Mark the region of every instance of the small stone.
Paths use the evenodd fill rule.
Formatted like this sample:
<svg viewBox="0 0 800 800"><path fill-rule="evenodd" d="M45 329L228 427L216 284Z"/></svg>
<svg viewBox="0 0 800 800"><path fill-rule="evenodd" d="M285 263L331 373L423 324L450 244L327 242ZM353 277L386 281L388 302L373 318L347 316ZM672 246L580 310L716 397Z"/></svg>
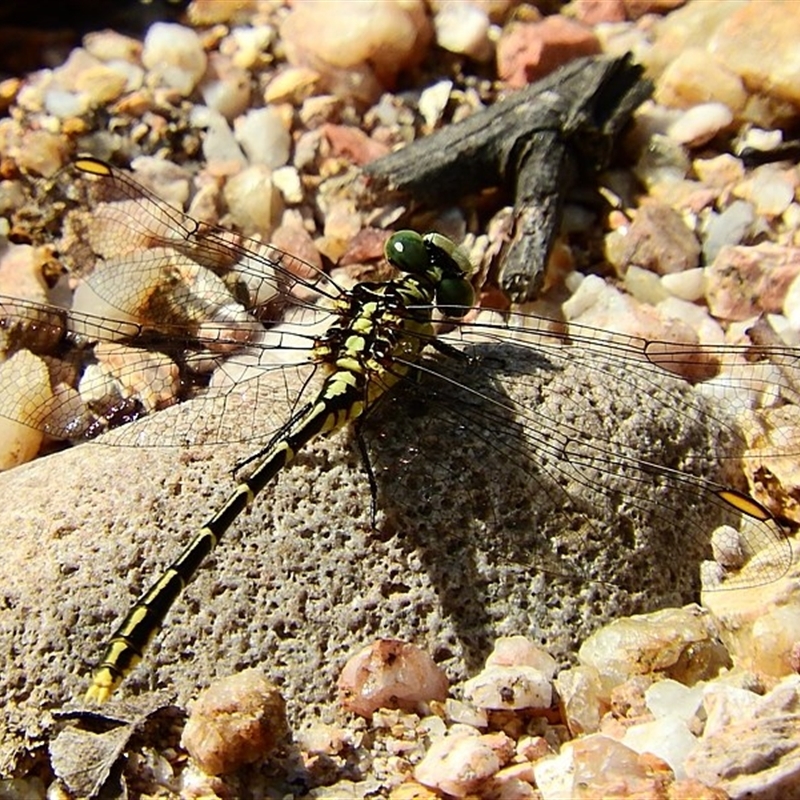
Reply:
<svg viewBox="0 0 800 800"><path fill-rule="evenodd" d="M419 733L425 736L431 741L435 741L444 737L448 731L448 727L444 719L437 715L441 711L440 702L430 703L433 711L435 708L436 713L431 713L419 720L419 723L415 726L415 730ZM453 725L453 730L460 729ZM413 720L416 715L410 715Z"/></svg>
<svg viewBox="0 0 800 800"><path fill-rule="evenodd" d="M661 184L679 182L687 176L691 168L691 162L684 149L678 142L665 135L654 134L650 138L634 169L636 175L646 187L652 191Z"/></svg>
<svg viewBox="0 0 800 800"><path fill-rule="evenodd" d="M614 718L629 721L639 722L652 719L647 707L645 697L646 691L652 686L654 679L650 674L634 674L627 678L620 684L613 686L610 693L610 703ZM608 722L607 716L603 721ZM609 681L605 681L606 687Z"/></svg>
<svg viewBox="0 0 800 800"><path fill-rule="evenodd" d="M128 86L128 78L125 73L106 65L98 64L83 71L77 78L75 82L75 89L83 95L89 107L95 107L107 104L118 98Z"/></svg>
<svg viewBox="0 0 800 800"><path fill-rule="evenodd" d="M744 549L741 535L738 531L730 526L720 526L712 533L711 542L714 560L727 569L740 569L746 561L747 555Z"/></svg>
<svg viewBox="0 0 800 800"><path fill-rule="evenodd" d="M131 163L131 168L135 172L137 180L156 194L160 199L179 208L184 208L189 199L191 188L191 174L184 168L165 160L150 156L138 156ZM153 243L148 241L148 245Z"/></svg>
<svg viewBox="0 0 800 800"><path fill-rule="evenodd" d="M125 61L131 63L136 63L141 59L142 43L138 40L109 29L99 31L92 31L85 34L82 40L83 46L89 54L104 62L119 61Z"/></svg>
<svg viewBox="0 0 800 800"><path fill-rule="evenodd" d="M686 111L679 119L668 128L667 134L678 142L689 147L698 147L708 142L721 132L727 129L733 122L733 114L726 104L715 102L710 102L694 106Z"/></svg>
<svg viewBox="0 0 800 800"><path fill-rule="evenodd" d="M333 201L327 211L324 230L324 237L317 241L318 248L334 262L338 262L347 250L349 243L363 226L363 219L359 211L349 199L341 198Z"/></svg>
<svg viewBox="0 0 800 800"><path fill-rule="evenodd" d="M638 108L634 117L628 140L633 151L644 155L643 150L668 145L670 149L683 155L683 151L674 141L665 136L668 127L680 118L682 111L662 105L657 104L651 100L647 100ZM629 185L623 184L624 205L630 208L635 205L635 189Z"/></svg>
<svg viewBox="0 0 800 800"><path fill-rule="evenodd" d="M693 303L704 297L705 287L705 271L702 267L665 275L661 277L661 285L673 297Z"/></svg>
<svg viewBox="0 0 800 800"><path fill-rule="evenodd" d="M557 662L546 650L521 634L507 637L500 637L495 641L493 650L486 659L486 666L528 666L539 670L550 680L557 670Z"/></svg>
<svg viewBox="0 0 800 800"><path fill-rule="evenodd" d="M247 26L240 26L233 29L225 43L230 45L228 53L231 57L234 65L246 70L252 70L257 69L262 65L265 58L265 54L276 39L276 29L270 25L255 25L254 20L250 18Z"/></svg>
<svg viewBox="0 0 800 800"><path fill-rule="evenodd" d="M434 700L445 700L449 687L446 675L433 661L429 655L413 644L388 639L376 641L348 660L339 677L338 684L340 703L346 710L367 717L380 708L400 708L413 711Z"/></svg>
<svg viewBox="0 0 800 800"><path fill-rule="evenodd" d="M44 439L44 434L40 428L44 421L42 414L46 413L52 394L49 372L44 361L27 350L21 350L0 364L0 470L6 470L35 458Z"/></svg>
<svg viewBox="0 0 800 800"><path fill-rule="evenodd" d="M623 274L628 265L633 264L663 275L697 267L699 263L700 245L677 211L670 207L659 203L649 203L642 206L637 214L624 239L621 260Z"/></svg>
<svg viewBox="0 0 800 800"><path fill-rule="evenodd" d="M720 668L729 664L728 654L718 641L718 632L710 614L696 606L688 606L681 609L666 609L648 614L618 619L592 634L582 645L578 655L580 663L594 667L610 685L619 685L631 676L655 674L666 676L690 685L697 681L716 675Z"/></svg>
<svg viewBox="0 0 800 800"><path fill-rule="evenodd" d="M288 732L284 700L275 686L256 669L249 669L235 675L215 681L191 705L190 714L180 741L203 771L212 775L225 774L265 758Z"/></svg>
<svg viewBox="0 0 800 800"><path fill-rule="evenodd" d="M715 188L723 188L742 180L745 173L742 160L728 153L709 158L695 158L693 162L693 170L703 184Z"/></svg>
<svg viewBox="0 0 800 800"><path fill-rule="evenodd" d="M364 132L351 126L338 125L327 123L322 127L322 132L329 142L331 147L331 155L338 157L343 157L355 164L360 166L368 163L388 153L388 146L371 138Z"/></svg>
<svg viewBox="0 0 800 800"><path fill-rule="evenodd" d="M602 23L614 23L623 22L627 19L627 15L624 0L577 0L574 4L576 18L585 25L592 26Z"/></svg>
<svg viewBox="0 0 800 800"><path fill-rule="evenodd" d="M39 303L46 303L48 300L43 278L43 259L45 252L30 245L18 245L9 243L4 246L0 259L0 295L29 300ZM0 304L0 314L4 311L2 304ZM2 343L2 334L0 334L0 343Z"/></svg>
<svg viewBox="0 0 800 800"><path fill-rule="evenodd" d="M707 52L709 39L720 25L749 0L719 0L715 2L687 3L657 22L654 40L650 37L650 46L642 51L643 58L651 75L660 75L668 65L689 49L698 48Z"/></svg>
<svg viewBox="0 0 800 800"><path fill-rule="evenodd" d="M800 687L798 676L794 675L763 697L750 693L751 697L743 703L740 690L733 691L733 687L715 687L715 694L729 694L727 721L720 725L715 714L709 709L709 726L685 762L686 772L697 780L714 785L728 793L730 797L763 800L796 796L800 788Z"/></svg>
<svg viewBox="0 0 800 800"><path fill-rule="evenodd" d="M303 67L288 67L275 75L265 89L264 98L267 103L282 103L286 102L299 105L315 92L320 81L320 74L315 70Z"/></svg>
<svg viewBox="0 0 800 800"><path fill-rule="evenodd" d="M424 58L433 34L424 3L419 0L374 3L357 0L331 0L322 4L311 2L294 3L280 29L289 62L294 66L309 67L318 71L323 83L337 96L352 96L367 102L374 102L383 89L393 85L399 72L412 68Z"/></svg>
<svg viewBox="0 0 800 800"><path fill-rule="evenodd" d="M202 145L204 157L209 164L224 165L229 169L245 165L246 159L225 117L219 112L204 106L194 106L189 119L193 125L204 130L204 135Z"/></svg>
<svg viewBox="0 0 800 800"><path fill-rule="evenodd" d="M15 154L18 167L23 171L46 177L52 177L63 167L67 159L67 143L63 137L45 130L25 130L22 136L19 149Z"/></svg>
<svg viewBox="0 0 800 800"><path fill-rule="evenodd" d="M433 130L440 119L448 103L453 85L452 81L446 80L438 82L432 86L427 88L421 93L418 106L426 125L429 130Z"/></svg>
<svg viewBox="0 0 800 800"><path fill-rule="evenodd" d="M274 228L282 212L282 205L280 197L272 182L270 168L261 164L254 164L233 176L226 182L223 193L233 222L247 236L258 234L266 237Z"/></svg>
<svg viewBox="0 0 800 800"><path fill-rule="evenodd" d="M241 146L250 164L260 164L273 169L286 165L289 159L291 144L291 137L283 116L273 108L252 109L234 121L234 135Z"/></svg>
<svg viewBox="0 0 800 800"><path fill-rule="evenodd" d="M774 150L781 146L784 141L783 132L779 129L772 129L766 130L756 126L748 128L745 133L740 146L740 151L742 147L750 148L762 152L769 152Z"/></svg>
<svg viewBox="0 0 800 800"><path fill-rule="evenodd" d="M719 360L712 352L699 346L700 342L699 332L683 319L672 317L649 305L637 301L596 276L587 276L580 284L569 299L562 304L562 312L571 325L614 331L645 338L651 342L647 357L667 370L693 380L706 380L719 373ZM674 359L675 349L678 345L686 356L679 359ZM660 359L660 348L666 352L665 357Z"/></svg>
<svg viewBox="0 0 800 800"><path fill-rule="evenodd" d="M489 18L485 10L477 5L451 0L439 6L434 17L434 26L437 44L444 49L454 53L462 54L481 62L490 60L493 50L488 36L490 24Z"/></svg>
<svg viewBox="0 0 800 800"><path fill-rule="evenodd" d="M625 290L633 297L641 302L655 306L667 299L668 295L666 288L662 285L662 279L655 273L631 263L624 274L623 283ZM679 275L683 273L674 273Z"/></svg>
<svg viewBox="0 0 800 800"><path fill-rule="evenodd" d="M712 681L703 690L703 707L706 717L706 722L703 733L704 737L715 736L727 727L740 721L745 718L753 718L760 699L759 693L739 686L729 685L721 681Z"/></svg>
<svg viewBox="0 0 800 800"><path fill-rule="evenodd" d="M250 99L250 81L246 70L233 64L230 59L218 53L210 53L209 58L209 66L200 86L200 92L207 106L221 114L229 121L244 113L248 106Z"/></svg>
<svg viewBox="0 0 800 800"><path fill-rule="evenodd" d="M295 741L299 747L308 752L329 755L335 755L341 752L348 746L350 735L344 727L320 722L315 722L310 726L296 733L294 737Z"/></svg>
<svg viewBox="0 0 800 800"><path fill-rule="evenodd" d="M336 124L335 120L342 114L342 99L334 94L314 94L304 100L298 114L301 127L306 129L301 134L295 148L295 165L301 168L306 163L297 154L300 149L303 138L312 139L316 136L317 140L323 138L323 133L319 128L326 123ZM362 135L367 136L363 131L359 131Z"/></svg>
<svg viewBox="0 0 800 800"><path fill-rule="evenodd" d="M101 370L112 378L119 385L119 395L125 398L135 397L148 413L171 404L176 399L181 387L179 368L166 354L155 352L144 352L140 349L108 342L99 342L94 349L94 355ZM83 395L83 384L80 391Z"/></svg>
<svg viewBox="0 0 800 800"><path fill-rule="evenodd" d="M787 209L794 199L795 193L798 183L794 170L783 171L772 165L766 165L756 169L742 182L733 190L736 195L750 201L755 207L757 213L770 218L780 216Z"/></svg>
<svg viewBox="0 0 800 800"><path fill-rule="evenodd" d="M186 13L194 26L209 26L227 23L236 24L246 24L250 23L255 3L251 0L226 0L222 3L217 0L195 0L190 5Z"/></svg>
<svg viewBox="0 0 800 800"><path fill-rule="evenodd" d="M543 77L562 65L578 57L599 54L601 44L590 28L559 15L551 15L539 22L527 23L514 23L505 28L497 46L498 76L512 88L520 88Z"/></svg>
<svg viewBox="0 0 800 800"><path fill-rule="evenodd" d="M183 96L188 96L203 76L206 69L207 59L199 37L193 29L171 23L155 22L148 30L142 53L142 63L165 85L176 90Z"/></svg>
<svg viewBox="0 0 800 800"><path fill-rule="evenodd" d="M82 115L88 111L88 99L78 93L64 90L57 87L52 87L46 90L44 97L44 106L47 113L63 120Z"/></svg>
<svg viewBox="0 0 800 800"><path fill-rule="evenodd" d="M717 318L727 320L743 320L763 312L780 313L789 286L800 273L800 250L766 242L753 246L723 246L714 261L706 270L706 300L711 313Z"/></svg>
<svg viewBox="0 0 800 800"><path fill-rule="evenodd" d="M488 666L478 674L464 683L464 694L476 707L494 710L514 710L526 708L549 709L552 699L552 688L548 676L537 668L524 666Z"/></svg>
<svg viewBox="0 0 800 800"><path fill-rule="evenodd" d="M687 0L624 0L627 13L630 19L636 20L647 14L666 14L683 5Z"/></svg>
<svg viewBox="0 0 800 800"><path fill-rule="evenodd" d="M669 714L653 721L641 723L628 728L622 740L624 744L639 753L650 753L662 759L668 764L677 778L681 779L687 777L683 762L696 746L697 740L690 730L686 722L675 714Z"/></svg>
<svg viewBox="0 0 800 800"><path fill-rule="evenodd" d="M488 716L486 710L477 708L471 704L448 697L445 701L445 713L448 720L454 723L458 723L471 726L475 728L485 728L488 723Z"/></svg>
<svg viewBox="0 0 800 800"><path fill-rule="evenodd" d="M784 608L770 608L752 623L753 646L751 668L763 675L787 675L792 669L792 655L797 642L800 642L800 604L794 603Z"/></svg>
<svg viewBox="0 0 800 800"><path fill-rule="evenodd" d="M605 736L595 734L570 741L563 745L558 755L541 759L533 765L535 780L543 800L562 800L574 797L603 797L598 785L601 781L618 782L617 793L624 787L647 777L647 771L642 765L637 753L621 743Z"/></svg>
<svg viewBox="0 0 800 800"><path fill-rule="evenodd" d="M651 190L651 194L654 200L673 207L691 219L713 205L718 200L719 192L702 184L698 181L687 180L667 181L654 185ZM692 222L691 229L696 232L696 226Z"/></svg>
<svg viewBox="0 0 800 800"><path fill-rule="evenodd" d="M600 725L600 720L609 707L609 701L602 686L601 676L595 668L588 666L578 666L560 672L555 678L555 686L564 718L571 734L575 736L598 732Z"/></svg>
<svg viewBox="0 0 800 800"><path fill-rule="evenodd" d="M456 797L464 797L477 791L481 785L496 773L505 761L513 755L513 744L508 740L510 752L499 751L492 737L459 733L455 733L447 736L433 744L423 759L414 770L414 777L421 783Z"/></svg>
<svg viewBox="0 0 800 800"><path fill-rule="evenodd" d="M691 47L678 54L676 58L671 62L657 80L654 96L656 102L670 107L687 109L697 105L715 102L721 103L735 115L742 111L747 100L747 92L739 76L719 63L704 48Z"/></svg>
<svg viewBox="0 0 800 800"><path fill-rule="evenodd" d="M290 268L299 277L312 280L320 275L322 270L322 262L320 254L307 230L303 227L302 223L289 217L288 212L279 227L275 229L270 239L272 245L285 253L290 253L293 257L290 263ZM296 263L299 258L300 263Z"/></svg>
<svg viewBox="0 0 800 800"><path fill-rule="evenodd" d="M522 763L520 764L513 764L500 769L485 785L486 796L503 800L539 800L539 795L533 787L535 780L531 764Z"/></svg>
<svg viewBox="0 0 800 800"><path fill-rule="evenodd" d="M709 42L709 48L716 58L729 69L739 75L751 91L759 91L778 99L788 101L796 106L800 105L800 62L798 58L797 43L800 39L800 16L793 5L788 5L781 0L762 0L757 3L748 3L736 9L715 31Z"/></svg>
<svg viewBox="0 0 800 800"><path fill-rule="evenodd" d="M286 203L294 205L301 203L304 197L303 189L300 175L297 169L293 165L288 165L274 170L272 174L272 180L274 185L278 190Z"/></svg>
<svg viewBox="0 0 800 800"><path fill-rule="evenodd" d="M730 245L737 245L746 239L752 229L756 219L755 211L750 203L744 200L736 200L719 214L711 213L703 235L703 253L706 263L712 263L716 258L723 247Z"/></svg>
<svg viewBox="0 0 800 800"><path fill-rule="evenodd" d="M704 366L707 370L697 369L696 374L704 376L698 380L711 380L718 372L713 372L712 365L719 365L719 361L712 352L713 348L706 347L706 345L717 345L725 342L725 333L719 323L710 315L705 307L692 300L685 300L674 297L668 297L658 304L658 309L667 319L677 319L686 322L696 333L698 341L705 347L699 351L698 367ZM683 366L681 365L674 371L678 374L683 374Z"/></svg>
<svg viewBox="0 0 800 800"><path fill-rule="evenodd" d="M553 754L553 750L545 737L541 736L536 736L522 735L518 740L515 750L517 758L530 762L534 762L541 758Z"/></svg>

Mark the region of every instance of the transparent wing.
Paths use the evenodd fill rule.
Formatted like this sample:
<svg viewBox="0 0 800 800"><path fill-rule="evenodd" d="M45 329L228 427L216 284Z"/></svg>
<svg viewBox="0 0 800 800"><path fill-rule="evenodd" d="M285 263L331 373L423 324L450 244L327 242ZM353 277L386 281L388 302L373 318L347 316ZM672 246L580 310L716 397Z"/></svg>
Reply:
<svg viewBox="0 0 800 800"><path fill-rule="evenodd" d="M5 467L33 456L43 440L37 434L60 440L90 439L111 428L192 398L197 421L204 420L207 443L258 438L246 418L236 434L223 421L234 373L248 387L238 392L252 397L253 406L264 402L272 362L301 365L308 362L317 335L331 324L333 302L343 292L318 269L267 244L198 221L161 200L126 173L94 159L80 159L73 168L75 185L92 198L91 209L74 212L62 241L64 258L81 277L69 309L0 296L0 352L8 358L0 391L0 415L7 420L10 457L2 462ZM184 443L191 431L178 429L162 438L163 445ZM293 333L272 330L292 308Z"/></svg>
<svg viewBox="0 0 800 800"><path fill-rule="evenodd" d="M265 311L274 314L274 306L322 293L334 299L342 291L317 268L268 244L195 219L160 199L125 172L95 159L79 159L73 168L76 181L87 183L92 205L89 217L78 224L83 227L95 266L87 279L92 291L107 304L125 313L153 311L144 321L157 326L173 319L168 309L182 321L191 318L186 307L194 281L197 285L198 305L205 298L209 307L230 305L231 297L241 303L249 314L260 318ZM131 300L138 300L137 289L145 293L146 301L132 307Z"/></svg>
<svg viewBox="0 0 800 800"><path fill-rule="evenodd" d="M12 440L30 441L24 448L32 458L44 440L90 440L114 428L116 433L104 442L142 447L142 438L120 426L175 405L191 402L158 437L157 446L180 446L193 443L213 444L267 439L303 400L301 392L312 392L318 384L307 377L319 367L311 358L315 337L331 323L331 312L296 309L290 322L264 330L260 325L251 340L237 341L228 329L208 324L202 336L172 324L155 336L141 325L61 309L53 306L0 296L0 343L8 359L0 365L0 417L6 421L8 448L13 449ZM91 332L91 338L71 333L74 328ZM273 408L272 423L265 417L264 408ZM237 426L229 424L235 405ZM219 351L220 342L226 343L228 351Z"/></svg>
<svg viewBox="0 0 800 800"><path fill-rule="evenodd" d="M626 581L630 586L697 587L699 563L714 557L737 569L750 559L749 569L733 575L707 575L707 588L760 585L777 579L789 569L793 555L786 535L794 525L786 509L777 507L759 480L769 459L797 458L800 443L784 421L797 413L789 401L794 395L798 352L787 346L703 346L655 341L579 326L566 327L542 318L517 315L457 327L445 340L463 356L441 355L418 365L416 379L404 382L404 401L388 401L371 416L367 429L378 483L399 528L424 532L430 510L450 501L453 529L480 537L482 531L505 532L498 543L510 560L581 581ZM385 432L399 415L407 418L401 442L388 442Z"/></svg>
<svg viewBox="0 0 800 800"><path fill-rule="evenodd" d="M790 501L776 506L773 494L781 458L796 461L800 444L796 416L798 349L778 344L706 347L679 342L654 341L522 314L481 316L469 324L453 324L445 339L452 351L395 368L411 369L397 392L372 413L366 427L382 502L406 527L425 529L425 507L449 505L454 527L482 529L487 519L506 534L503 547L516 562L600 583L609 575L629 574L632 583L676 582L694 560L708 556L712 528L723 521L731 527L716 544L731 562L765 554L739 585L753 585L778 578L792 562L784 531L797 514ZM0 297L0 346L8 358L0 367L0 415L10 426L2 437L13 451L35 454L45 437L81 441L114 427L113 444L138 446L249 441L257 451L312 395L321 370L314 360L314 344L337 318L347 294L318 270L265 244L196 221L160 200L122 172L87 159L80 173L102 190L87 225L87 240L97 264L78 288L72 309ZM126 423L171 406L168 422L150 442ZM655 563L651 536L661 537L685 557ZM458 504L447 486L475 487ZM496 472L474 477L488 463ZM608 541L627 545L611 553Z"/></svg>

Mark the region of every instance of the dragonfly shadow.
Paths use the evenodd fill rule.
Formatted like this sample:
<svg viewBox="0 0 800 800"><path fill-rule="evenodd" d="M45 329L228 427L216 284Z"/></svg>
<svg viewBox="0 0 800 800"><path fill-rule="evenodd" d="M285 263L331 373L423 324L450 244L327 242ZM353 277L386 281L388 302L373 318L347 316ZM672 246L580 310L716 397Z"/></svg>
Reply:
<svg viewBox="0 0 800 800"><path fill-rule="evenodd" d="M708 541L712 529L723 521L722 507L707 501L709 493L694 476L711 476L720 466L715 454L736 445L729 432L682 381L664 374L661 384L616 363L562 358L505 342L473 345L469 362L441 356L421 363L420 374L380 403L364 427L378 487L378 507L385 513L384 532L401 537L416 553L438 594L442 613L451 619L458 641L443 644L444 651L457 649L470 670L481 665L497 635L525 633L565 660L592 630L614 617L697 600L700 562L710 556Z"/></svg>

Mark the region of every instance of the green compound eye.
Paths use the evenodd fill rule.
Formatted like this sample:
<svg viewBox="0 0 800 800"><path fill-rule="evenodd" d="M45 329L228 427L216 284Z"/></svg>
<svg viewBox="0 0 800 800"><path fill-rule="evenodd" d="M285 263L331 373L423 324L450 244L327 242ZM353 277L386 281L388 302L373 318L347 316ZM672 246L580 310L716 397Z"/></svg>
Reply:
<svg viewBox="0 0 800 800"><path fill-rule="evenodd" d="M468 278L473 268L465 252L449 238L439 233L432 232L424 235L423 240L427 247L432 265L439 268L443 274L438 282L436 290L436 303L440 310L449 316L458 318L463 317L474 303L474 292Z"/></svg>
<svg viewBox="0 0 800 800"><path fill-rule="evenodd" d="M436 292L436 303L438 308L449 316L458 318L463 317L474 304L474 291L472 286L467 280L458 278L446 278L441 281Z"/></svg>
<svg viewBox="0 0 800 800"><path fill-rule="evenodd" d="M473 266L465 252L448 237L442 234L432 232L424 235L423 239L428 245L430 250L432 248L442 251L453 263L458 270L465 276L470 275L473 271Z"/></svg>
<svg viewBox="0 0 800 800"><path fill-rule="evenodd" d="M384 250L385 257L392 265L405 272L416 274L424 273L429 265L429 253L422 236L413 230L403 230L395 233L387 240Z"/></svg>

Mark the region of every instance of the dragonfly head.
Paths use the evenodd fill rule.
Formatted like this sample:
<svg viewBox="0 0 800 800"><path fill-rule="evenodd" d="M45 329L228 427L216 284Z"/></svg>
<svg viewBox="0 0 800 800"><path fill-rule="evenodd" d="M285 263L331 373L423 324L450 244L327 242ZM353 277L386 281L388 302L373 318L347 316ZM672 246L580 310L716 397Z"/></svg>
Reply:
<svg viewBox="0 0 800 800"><path fill-rule="evenodd" d="M436 304L442 312L451 317L463 317L474 304L474 291L469 280L473 268L466 256L451 239L441 234L433 232L422 235L412 230L405 230L394 233L387 241L384 250L387 260L401 271L418 275L426 275L436 286Z"/></svg>

